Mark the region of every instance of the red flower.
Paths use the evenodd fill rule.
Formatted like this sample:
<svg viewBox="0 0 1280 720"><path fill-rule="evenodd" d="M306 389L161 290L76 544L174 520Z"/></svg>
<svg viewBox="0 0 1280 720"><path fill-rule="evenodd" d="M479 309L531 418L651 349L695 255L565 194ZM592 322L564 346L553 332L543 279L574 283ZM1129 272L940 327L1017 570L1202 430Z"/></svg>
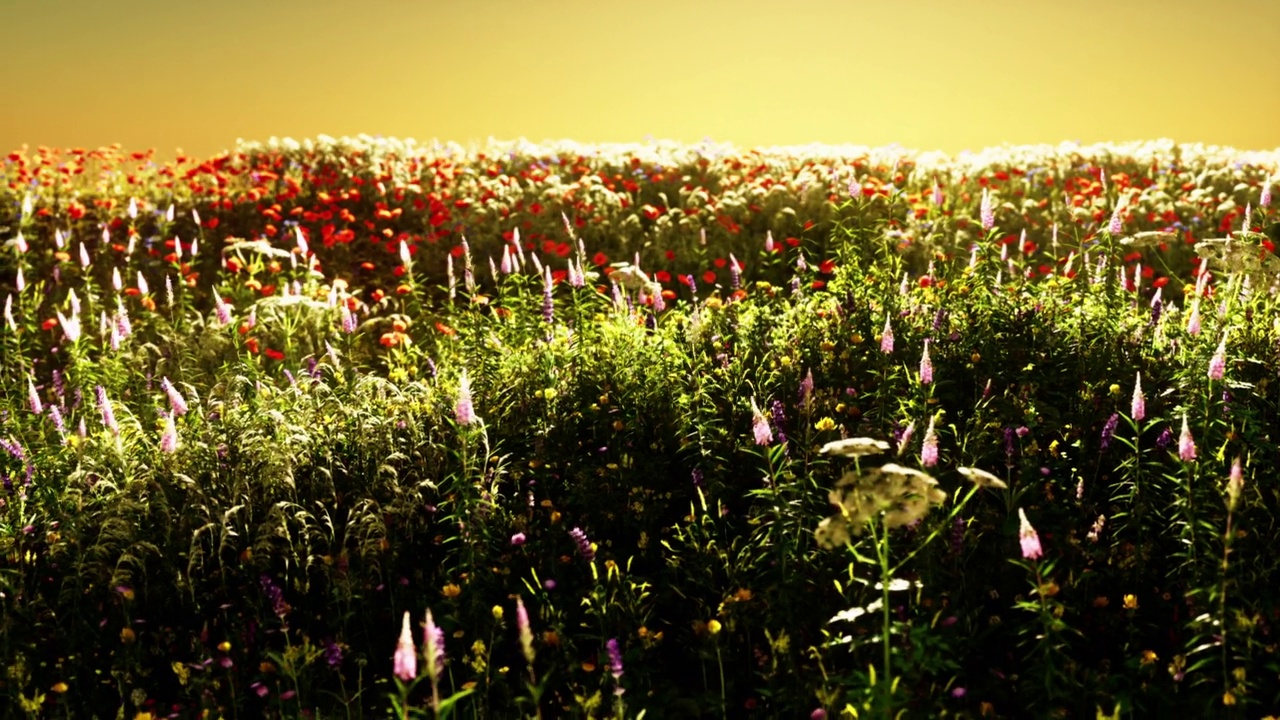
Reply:
<svg viewBox="0 0 1280 720"><path fill-rule="evenodd" d="M603 266L608 264L609 260L607 255L602 252L597 252L592 258L592 263L597 266Z"/></svg>
<svg viewBox="0 0 1280 720"><path fill-rule="evenodd" d="M712 261L716 268L722 269L726 267L727 261L725 258L717 257Z"/></svg>
<svg viewBox="0 0 1280 720"><path fill-rule="evenodd" d="M715 282L717 278L716 273L711 270L706 270L703 275L703 279L704 283L710 284Z"/></svg>
<svg viewBox="0 0 1280 720"><path fill-rule="evenodd" d="M655 273L655 278L658 282L662 283L666 283L671 281L671 276L669 272L665 270L660 270Z"/></svg>

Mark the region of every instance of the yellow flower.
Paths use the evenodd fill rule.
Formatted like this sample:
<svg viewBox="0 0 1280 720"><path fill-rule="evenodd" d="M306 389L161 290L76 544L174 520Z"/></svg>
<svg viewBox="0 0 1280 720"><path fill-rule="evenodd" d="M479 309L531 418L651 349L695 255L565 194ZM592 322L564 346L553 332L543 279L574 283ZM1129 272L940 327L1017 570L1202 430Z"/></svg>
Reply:
<svg viewBox="0 0 1280 720"><path fill-rule="evenodd" d="M1114 383L1110 385L1109 389L1110 395L1117 396L1121 393L1122 389L1120 385Z"/></svg>
<svg viewBox="0 0 1280 720"><path fill-rule="evenodd" d="M1236 703L1236 699L1233 693L1228 691L1223 693L1222 703L1226 706L1234 706Z"/></svg>
<svg viewBox="0 0 1280 720"><path fill-rule="evenodd" d="M51 687L52 692L61 694L66 692L69 688L65 682L58 682Z"/></svg>
<svg viewBox="0 0 1280 720"><path fill-rule="evenodd" d="M1134 610L1138 608L1138 601L1136 595L1132 594L1125 594L1123 597L1123 605L1125 610Z"/></svg>
<svg viewBox="0 0 1280 720"><path fill-rule="evenodd" d="M225 640L218 644L217 649L222 652L226 653L230 651L232 646L230 642Z"/></svg>
<svg viewBox="0 0 1280 720"><path fill-rule="evenodd" d="M449 583L442 588L442 594L447 598L454 598L460 595L461 589L457 584Z"/></svg>
<svg viewBox="0 0 1280 720"><path fill-rule="evenodd" d="M721 631L722 627L721 623L715 619L711 619L707 624L707 629L710 635L715 635Z"/></svg>
<svg viewBox="0 0 1280 720"><path fill-rule="evenodd" d="M1144 666L1152 664L1158 660L1157 654L1153 651L1148 649L1143 651L1140 662Z"/></svg>
<svg viewBox="0 0 1280 720"><path fill-rule="evenodd" d="M122 643L128 644L134 642L136 635L134 631L128 627L124 627L120 632L120 638Z"/></svg>
<svg viewBox="0 0 1280 720"><path fill-rule="evenodd" d="M500 605L494 605L491 610L493 618L497 621L501 621L503 619L504 611L503 607Z"/></svg>
<svg viewBox="0 0 1280 720"><path fill-rule="evenodd" d="M829 431L834 429L836 425L834 420L829 417L823 417L815 424L815 428L819 431Z"/></svg>

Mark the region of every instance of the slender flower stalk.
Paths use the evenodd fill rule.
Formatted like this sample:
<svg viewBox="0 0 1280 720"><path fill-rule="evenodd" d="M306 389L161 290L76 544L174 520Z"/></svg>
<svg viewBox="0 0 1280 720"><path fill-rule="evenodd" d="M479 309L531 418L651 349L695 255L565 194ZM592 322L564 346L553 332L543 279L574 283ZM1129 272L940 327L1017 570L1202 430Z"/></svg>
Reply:
<svg viewBox="0 0 1280 720"><path fill-rule="evenodd" d="M1187 332L1193 336L1198 336L1201 331L1201 323L1199 307L1201 303L1198 296L1193 300L1187 323Z"/></svg>
<svg viewBox="0 0 1280 720"><path fill-rule="evenodd" d="M885 323L882 333L881 342L881 351L886 354L892 354L894 347L894 337L889 316L887 313Z"/></svg>
<svg viewBox="0 0 1280 720"><path fill-rule="evenodd" d="M530 666L532 673L532 667L535 656L533 645L533 639L528 614L521 598L517 598L517 623L519 639L523 654Z"/></svg>
<svg viewBox="0 0 1280 720"><path fill-rule="evenodd" d="M980 205L980 219L983 231L988 231L992 229L995 221L989 189L984 187Z"/></svg>

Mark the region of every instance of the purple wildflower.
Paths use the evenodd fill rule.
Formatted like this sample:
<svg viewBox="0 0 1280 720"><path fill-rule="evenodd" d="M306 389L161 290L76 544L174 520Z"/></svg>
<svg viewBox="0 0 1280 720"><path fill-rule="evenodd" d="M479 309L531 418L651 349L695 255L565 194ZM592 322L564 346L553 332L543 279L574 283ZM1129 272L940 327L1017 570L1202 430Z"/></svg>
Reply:
<svg viewBox="0 0 1280 720"><path fill-rule="evenodd" d="M273 613L282 619L287 615L291 608L284 598L283 590L277 585L273 581L269 575L264 573L260 575L260 583L269 600L271 601Z"/></svg>
<svg viewBox="0 0 1280 720"><path fill-rule="evenodd" d="M608 654L610 670L616 684L623 675L624 669L622 655L616 638L612 638L606 642L606 649ZM620 695L625 691L620 686L615 689L615 694Z"/></svg>
<svg viewBox="0 0 1280 720"><path fill-rule="evenodd" d="M104 426L115 435L119 437L119 429L114 415L112 406L107 396L105 388L100 385L96 388L98 404Z"/></svg>
<svg viewBox="0 0 1280 720"><path fill-rule="evenodd" d="M779 444L787 444L787 439L785 432L785 410L781 401L774 400L770 405L772 425L777 429L777 440Z"/></svg>
<svg viewBox="0 0 1280 720"><path fill-rule="evenodd" d="M807 409L811 403L811 398L814 387L814 382L811 368L809 369L800 384L799 389L799 402L801 407Z"/></svg>
<svg viewBox="0 0 1280 720"><path fill-rule="evenodd" d="M691 472L691 480L694 486L698 488L703 487L703 482L704 478L703 473L700 468L694 468Z"/></svg>
<svg viewBox="0 0 1280 720"><path fill-rule="evenodd" d="M519 547L526 543L526 535L520 531L511 536L510 543L513 547Z"/></svg>
<svg viewBox="0 0 1280 720"><path fill-rule="evenodd" d="M340 666L343 660L343 652L341 646L331 638L324 641L324 653L327 664L331 667L336 667Z"/></svg>
<svg viewBox="0 0 1280 720"><path fill-rule="evenodd" d="M739 289L741 280L739 263L731 252L730 254L729 261L729 265L731 284L731 288L735 290Z"/></svg>
<svg viewBox="0 0 1280 720"><path fill-rule="evenodd" d="M894 338L889 315L886 313L886 319L881 339L881 351L886 354L892 353L894 346Z"/></svg>
<svg viewBox="0 0 1280 720"><path fill-rule="evenodd" d="M1272 184L1273 180L1269 178L1263 185L1259 201L1259 207L1267 207L1270 205L1272 198Z"/></svg>
<svg viewBox="0 0 1280 720"><path fill-rule="evenodd" d="M1201 322L1199 308L1199 297L1193 301L1191 310L1188 318L1187 327L1187 332L1194 336L1198 336L1201 331Z"/></svg>
<svg viewBox="0 0 1280 720"><path fill-rule="evenodd" d="M1119 202L1115 208L1108 224L1108 233L1113 237L1118 236L1122 233L1123 227L1123 212L1125 205L1123 202Z"/></svg>
<svg viewBox="0 0 1280 720"><path fill-rule="evenodd" d="M553 323L554 317L553 286L551 271L550 266L544 266L544 273L543 306L543 314L545 321L549 324Z"/></svg>
<svg viewBox="0 0 1280 720"><path fill-rule="evenodd" d="M988 231L992 229L995 221L991 198L988 189L984 187L980 204L980 217L981 225L984 231Z"/></svg>
<svg viewBox="0 0 1280 720"><path fill-rule="evenodd" d="M426 613L426 624L424 628L424 636L423 640L428 676L434 680L438 678L444 664L445 656L445 639L443 630L434 622L432 612L428 609Z"/></svg>
<svg viewBox="0 0 1280 720"><path fill-rule="evenodd" d="M589 562L593 561L595 557L595 552L589 539L584 531L577 527L575 527L568 532L577 546L580 555Z"/></svg>
<svg viewBox="0 0 1280 720"><path fill-rule="evenodd" d="M173 414L176 416L181 416L188 412L188 406L181 394L170 382L167 377L162 377L161 386L168 396Z"/></svg>
<svg viewBox="0 0 1280 720"><path fill-rule="evenodd" d="M1156 443L1157 448L1161 450L1165 450L1173 444L1174 438L1172 431L1169 427L1165 427L1157 438Z"/></svg>
<svg viewBox="0 0 1280 720"><path fill-rule="evenodd" d="M63 416L57 405L51 405L49 409L49 416L53 422L60 436L61 435L65 435L65 426Z"/></svg>
<svg viewBox="0 0 1280 720"><path fill-rule="evenodd" d="M1118 425L1119 417L1119 413L1113 413L1108 419L1104 425L1101 436L1100 449L1104 451L1108 449Z"/></svg>

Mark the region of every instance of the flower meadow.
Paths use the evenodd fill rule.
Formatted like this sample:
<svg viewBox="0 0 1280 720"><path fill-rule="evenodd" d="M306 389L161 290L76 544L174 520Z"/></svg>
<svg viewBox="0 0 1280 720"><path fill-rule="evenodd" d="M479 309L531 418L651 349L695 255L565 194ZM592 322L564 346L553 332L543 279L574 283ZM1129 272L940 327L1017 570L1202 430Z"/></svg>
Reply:
<svg viewBox="0 0 1280 720"><path fill-rule="evenodd" d="M432 144L364 137L244 144L219 156L158 162L149 151L25 148L7 155L0 181L0 694L8 717L408 718L1139 717L1262 717L1280 713L1280 525L1280 314L1275 208L1280 154L1161 142L1004 148L954 157L886 148L820 146L742 150L725 145Z"/></svg>

